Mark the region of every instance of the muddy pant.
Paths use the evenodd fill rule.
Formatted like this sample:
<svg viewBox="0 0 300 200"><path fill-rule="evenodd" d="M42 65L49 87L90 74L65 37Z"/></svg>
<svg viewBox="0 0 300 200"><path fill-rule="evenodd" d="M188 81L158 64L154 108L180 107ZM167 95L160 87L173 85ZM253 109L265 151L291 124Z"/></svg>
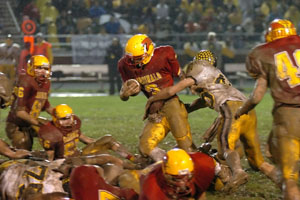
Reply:
<svg viewBox="0 0 300 200"><path fill-rule="evenodd" d="M177 98L173 98L166 101L160 113L162 116L162 121L157 123L147 120L145 124L142 132L140 136L139 145L139 149L141 153L145 155L149 155L152 150L166 137L169 131L171 131L173 136L175 139L179 148L181 148L187 151L191 151L194 145L192 139L190 128L188 121L188 115L183 103Z"/></svg>
<svg viewBox="0 0 300 200"><path fill-rule="evenodd" d="M264 162L264 159L261 152L260 147L257 130L257 121L256 114L254 110L250 111L247 115L242 115L239 119L235 120L234 116L238 107L242 106L243 102L237 101L227 101L221 108L221 112L223 117L222 122L222 128L218 136L219 156L224 157L224 154L231 151L236 149L236 145L239 140L239 138L244 147L245 153L249 163L252 168L258 169L260 165Z"/></svg>
<svg viewBox="0 0 300 200"><path fill-rule="evenodd" d="M299 173L298 165L300 154L300 108L288 107L282 106L274 109L273 114L273 119L272 134L269 139L269 143L270 151L274 160L276 164L278 164L282 172L283 178L286 180L291 179L298 182L298 171Z"/></svg>

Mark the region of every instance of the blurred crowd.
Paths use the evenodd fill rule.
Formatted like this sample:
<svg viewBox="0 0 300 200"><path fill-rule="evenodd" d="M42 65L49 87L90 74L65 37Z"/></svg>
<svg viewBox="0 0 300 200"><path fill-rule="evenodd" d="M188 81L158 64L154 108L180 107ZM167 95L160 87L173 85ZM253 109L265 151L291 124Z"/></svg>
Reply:
<svg viewBox="0 0 300 200"><path fill-rule="evenodd" d="M19 22L30 19L34 21L37 26L36 33L43 33L46 37L47 41L52 44L54 48L69 48L71 43L73 55L73 63L103 63L106 55L106 50L115 34L119 36L122 46L127 39L126 35L141 33L149 35L153 38L157 45L166 44L172 45L182 57L179 62L184 63L195 55L200 49L205 48L215 53L219 60L219 68L223 69L226 62L231 62L237 52L249 49L258 42L264 41L264 32L269 22L276 18L282 18L289 19L300 31L300 0L185 0L72 0L15 0L15 13Z"/></svg>
<svg viewBox="0 0 300 200"><path fill-rule="evenodd" d="M131 34L138 33L167 35L169 33L192 33L213 31L217 33L237 32L254 33L260 33L264 31L266 24L276 18L283 18L291 20L295 26L300 26L300 0L255 0L251 1L245 0L113 0L109 1L99 0L17 0L17 4L16 13L19 14L20 21L27 19L34 20L38 25L38 31L47 35L64 34L96 34L105 32L109 34L117 34L126 33Z"/></svg>

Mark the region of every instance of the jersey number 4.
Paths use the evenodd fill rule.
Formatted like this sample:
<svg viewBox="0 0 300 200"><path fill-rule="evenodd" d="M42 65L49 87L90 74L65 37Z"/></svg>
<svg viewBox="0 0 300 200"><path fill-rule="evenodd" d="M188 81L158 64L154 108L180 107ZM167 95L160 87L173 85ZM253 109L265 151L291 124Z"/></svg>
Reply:
<svg viewBox="0 0 300 200"><path fill-rule="evenodd" d="M294 51L293 56L297 66L294 65L287 51L283 51L276 54L274 56L276 68L277 77L282 81L285 80L287 80L288 85L292 88L293 88L300 85L300 50L298 49Z"/></svg>

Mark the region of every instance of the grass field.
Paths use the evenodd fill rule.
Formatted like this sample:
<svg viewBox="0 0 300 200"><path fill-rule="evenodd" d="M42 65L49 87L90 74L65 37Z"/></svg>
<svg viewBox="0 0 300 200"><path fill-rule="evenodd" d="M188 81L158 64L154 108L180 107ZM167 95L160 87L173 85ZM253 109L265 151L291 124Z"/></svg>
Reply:
<svg viewBox="0 0 300 200"><path fill-rule="evenodd" d="M51 97L50 101L53 106L63 103L70 105L73 109L74 113L78 115L82 121L82 132L91 137L98 138L106 134L111 134L118 140L127 146L130 151L137 153L137 145L138 137L143 126L142 118L146 99L144 96L140 95L130 99L126 102L121 101L118 96L92 97L69 97L63 98L55 97ZM236 194L226 195L216 192L208 192L207 199L212 200L220 199L227 200L258 200L265 199L270 200L281 199L281 192L273 183L266 178L261 173L253 171L249 166L244 157L242 161L244 167L250 175L250 179L248 183L240 187ZM201 136L204 131L209 127L217 115L215 111L208 109L203 109L189 114L189 120L191 127L194 141L198 147L202 143ZM268 93L256 109L258 118L258 128L262 146L264 152L264 145L271 127L272 119L271 113L272 105L272 99ZM5 121L8 111L8 109L1 111L1 122L0 137L6 141L8 141L4 133ZM172 137L168 135L161 145L162 148L169 149L176 144ZM197 96L187 95L179 95L183 102L191 102ZM35 139L34 149L40 149L40 146ZM49 118L47 114L42 115Z"/></svg>

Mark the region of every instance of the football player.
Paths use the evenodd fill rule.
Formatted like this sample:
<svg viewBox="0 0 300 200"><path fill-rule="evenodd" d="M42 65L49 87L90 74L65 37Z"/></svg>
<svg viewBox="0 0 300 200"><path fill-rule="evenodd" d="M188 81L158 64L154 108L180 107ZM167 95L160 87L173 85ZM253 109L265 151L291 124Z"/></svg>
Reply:
<svg viewBox="0 0 300 200"><path fill-rule="evenodd" d="M21 75L18 77L18 81L14 89L13 97L14 97L12 105L6 121L6 133L8 137L11 141L13 146L19 149L31 150L33 143L33 137L35 137L39 126L43 124L43 122L38 120L41 111L45 111L50 114L52 114L53 110L48 100L48 98L50 87L50 80L49 80L51 72L49 63L48 59L44 56L40 55L35 55L37 56L32 56L28 62L27 74Z"/></svg>
<svg viewBox="0 0 300 200"><path fill-rule="evenodd" d="M0 108L2 109L8 106L9 102L10 102L11 92L10 87L11 89L10 83L6 75L0 72ZM26 150L15 150L9 146L6 142L0 139L0 154L5 156L9 158L22 158L30 155L30 152Z"/></svg>
<svg viewBox="0 0 300 200"><path fill-rule="evenodd" d="M74 168L84 165L93 165L93 167L97 172L97 176L101 176L103 182L107 185L114 184L115 180L122 171L119 171L119 173L113 173L114 177L112 179L112 173L108 171L108 167L112 168L112 166L118 167L122 170L122 160L107 154L102 154L100 155L86 156L72 157L64 159L58 159L50 162L48 161L36 161L25 159L7 161L0 164L0 196L4 199L12 200L10 199L39 200L58 200L67 199L70 194L69 182L70 174ZM83 174L74 173L73 179L82 179L82 182L75 183L75 187L81 184L88 184L92 186L95 177L90 177L86 174L82 177ZM88 192L92 190L87 190Z"/></svg>
<svg viewBox="0 0 300 200"><path fill-rule="evenodd" d="M98 167L92 166L81 166L73 169L70 178L70 186L73 197L80 199L95 199L109 198L109 197L118 199L123 196L127 199L136 199L136 194L140 194L142 190L144 195L148 195L152 192L151 187L154 183L154 190L161 190L156 187L157 182L151 180L144 181L150 177L153 179L153 172L162 166L162 161L158 161L140 170L124 170L115 177L115 181L109 182L105 173L99 172ZM191 153L190 155L193 161L197 166L193 172L198 178L198 172L203 174L195 181L194 181L197 188L191 187L184 190L185 186L182 186L181 190L175 189L178 193L172 197L175 199L185 199L185 197L198 196L201 191L205 191L210 184L211 178L214 178L212 185L217 190L223 187L226 182L230 179L231 173L228 167L217 162L205 154L201 153ZM187 166L190 163L185 164L190 158L184 150L180 149L173 149L176 153L169 153L173 158L169 163L169 172L177 170L181 167ZM160 182L159 185L163 190L167 189L171 193L175 191L172 191L173 186L168 187L166 182ZM155 194L154 195L152 199L160 199L164 197L162 194L161 198ZM80 164L81 163L71 162L71 166ZM191 188L193 189L192 194L187 194ZM83 163L92 164L94 163L85 161ZM160 173L157 180L161 181ZM180 161L184 165L177 165ZM182 195L183 190L186 195ZM70 158L75 161L75 158ZM197 194L193 192L197 191Z"/></svg>
<svg viewBox="0 0 300 200"><path fill-rule="evenodd" d="M81 133L81 120L75 115L73 113L72 109L68 105L64 104L59 104L61 105L56 106L53 111L52 120L46 124L40 127L38 134L40 141L41 145L43 146L46 151L48 155L48 159L51 160L61 158L66 158L72 156L76 156L80 155L80 151L77 147L78 140L86 144L89 144L95 141L94 139L88 137Z"/></svg>
<svg viewBox="0 0 300 200"><path fill-rule="evenodd" d="M119 183L125 181L126 185L122 183L122 189L108 184L102 177L96 167L92 166L81 166L74 169L73 170L70 177L70 186L72 195L75 199L84 200L95 200L107 198L118 199L137 199L137 194L140 193L140 199L184 199L190 197L205 197L204 193L214 178L215 175L216 165L215 161L210 157L202 153L193 153L187 154L184 150L176 148L168 151L163 161L159 161L142 170L129 172L135 175L128 177L128 172L126 175L128 179L127 180L120 180L120 175L118 178ZM132 188L133 184L138 184L135 188L135 193ZM139 179L141 180L140 187L139 186Z"/></svg>
<svg viewBox="0 0 300 200"><path fill-rule="evenodd" d="M171 46L164 46L156 47L150 38L144 34L137 34L128 39L125 49L125 55L118 61L118 69L121 75L123 82L122 88L120 92L120 99L126 102L130 97L135 95L141 90L145 95L148 98L154 95L164 88L173 85L174 78L181 76L181 69L176 54ZM171 131L179 147L187 151L193 151L194 147L190 130L187 113L183 103L179 100L178 96L175 94L167 99L152 104L149 115L139 139L139 151L145 156L149 156L156 161L161 160L165 154L165 151L158 147L158 144L165 138L169 131ZM140 85L134 84L126 84L129 79L136 79Z"/></svg>
<svg viewBox="0 0 300 200"><path fill-rule="evenodd" d="M261 101L269 86L271 95L275 103L272 111L273 119L272 133L270 137L269 144L270 151L275 162L279 167L283 176L283 183L282 188L285 199L300 199L300 194L298 186L298 168L300 152L299 151L300 127L299 129L300 110L300 38L297 34L296 29L292 23L288 20L282 19L275 19L270 23L265 36L266 43L257 46L251 50L246 59L246 67L249 73L256 81L253 91L249 98L240 109L236 113L236 118L243 118L247 113L251 113L253 108Z"/></svg>
<svg viewBox="0 0 300 200"><path fill-rule="evenodd" d="M205 154L200 152L192 153L188 153L181 149L176 148L168 151L162 161L158 162L154 168L154 169L144 176L141 176L141 190L139 198L141 200L148 200L157 199L163 200L174 199L205 199L205 192L208 188L213 180L215 176L215 163L213 159L209 156Z"/></svg>
<svg viewBox="0 0 300 200"><path fill-rule="evenodd" d="M142 161L138 157L130 153L122 144L117 141L110 135L106 135L96 140L92 138L85 136L81 131L81 121L78 116L75 115L71 107L65 104L59 104L54 109L52 120L46 124L40 127L38 134L40 142L43 147L46 151L48 155L49 160L72 157L82 155L82 156L89 155L104 154L108 154L112 151L117 153L124 158L127 159L133 162L127 162L123 162L126 168L133 168L136 166L132 163ZM78 149L78 142L80 141L87 144L82 150Z"/></svg>
<svg viewBox="0 0 300 200"><path fill-rule="evenodd" d="M191 112L199 108L208 107L217 111L221 116L221 118L217 129L218 147L218 158L225 161L232 171L233 175L231 179L223 189L226 192L233 192L238 186L247 182L248 175L242 168L240 162L240 157L236 147L237 143L241 138L250 166L255 169L259 169L273 180L276 180L275 172L276 170L274 166L264 161L261 151L257 131L257 122L256 115L254 110L237 120L234 118L234 114L238 108L242 105L246 98L242 93L232 86L232 85L220 70L216 68L216 59L211 51L205 50L201 50L189 64L187 68L186 77L175 85L171 87L166 88L149 99L146 106L146 110L155 100L167 99L185 88L190 87L193 93L197 93L200 97L187 107L187 111Z"/></svg>
<svg viewBox="0 0 300 200"><path fill-rule="evenodd" d="M72 197L77 200L90 200L109 199L122 200L120 199L133 200L138 200L138 195L133 189L116 187L108 183L99 172L95 166L82 165L73 169L70 178L70 186Z"/></svg>
<svg viewBox="0 0 300 200"><path fill-rule="evenodd" d="M51 200L60 200L67 199L68 195L65 191L63 187L63 181L59 178L63 175L61 173L54 170L60 166L65 160L58 160L51 162L47 162L35 161L24 159L19 160L13 160L4 162L0 166L0 194L3 200L21 199L28 200L37 199L42 200L46 199Z"/></svg>

